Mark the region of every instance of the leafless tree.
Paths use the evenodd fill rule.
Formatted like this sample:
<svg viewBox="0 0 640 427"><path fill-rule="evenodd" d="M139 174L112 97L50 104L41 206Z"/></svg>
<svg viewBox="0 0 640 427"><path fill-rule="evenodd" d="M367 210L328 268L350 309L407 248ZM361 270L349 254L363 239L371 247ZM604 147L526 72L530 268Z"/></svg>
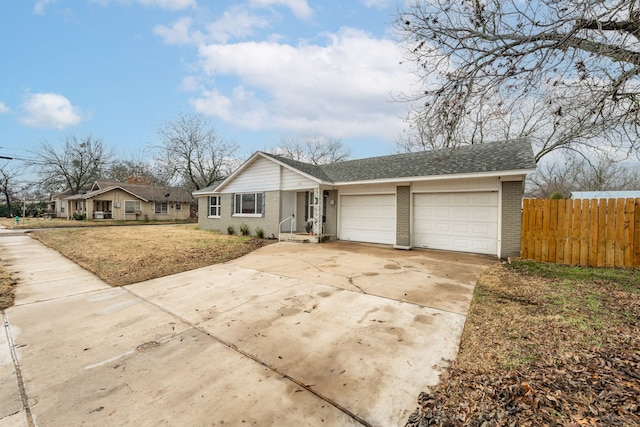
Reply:
<svg viewBox="0 0 640 427"><path fill-rule="evenodd" d="M341 140L327 138L318 134L310 136L283 138L281 144L271 150L275 154L295 160L318 165L338 162L346 160L350 157L350 149L343 144Z"/></svg>
<svg viewBox="0 0 640 427"><path fill-rule="evenodd" d="M119 159L112 162L109 166L105 174L105 178L112 179L121 182L137 184L154 185L169 185L170 177L157 170L157 166L144 160L133 158L127 159Z"/></svg>
<svg viewBox="0 0 640 427"><path fill-rule="evenodd" d="M398 13L397 26L407 50L407 57L416 63L417 72L423 83L421 92L406 96L413 106L407 117L417 134L426 129L432 133L404 138L402 149L438 148L501 139L507 132L509 137L529 136L534 141L537 161L557 149L581 150L586 147L609 145L628 155L638 154L640 99L637 95L640 82L640 2L625 0L543 0L532 2L513 0L417 0Z"/></svg>
<svg viewBox="0 0 640 427"><path fill-rule="evenodd" d="M229 175L236 163L234 158L239 146L234 142L226 141L219 136L211 121L205 115L180 113L176 118L168 120L159 128L158 133L160 140L159 150L161 154L160 161L164 162L183 183L187 187L192 190L202 189Z"/></svg>
<svg viewBox="0 0 640 427"><path fill-rule="evenodd" d="M0 163L0 191L4 197L6 205L6 214L8 218L13 217L12 203L14 196L18 190L18 184L17 180L20 175L20 173L18 169L7 161Z"/></svg>
<svg viewBox="0 0 640 427"><path fill-rule="evenodd" d="M49 142L42 142L38 149L31 152L34 156L34 160L29 160L28 164L35 167L40 177L42 187L54 191L70 189L75 194L88 186L97 179L101 178L113 156L113 152L105 146L102 141L91 136L81 137L70 135L64 139L62 148L58 149Z"/></svg>
<svg viewBox="0 0 640 427"><path fill-rule="evenodd" d="M614 161L604 156L589 158L575 153L565 156L560 161L550 162L544 162L529 179L527 193L527 197L547 198L553 195L562 198L569 198L574 191L602 191L635 190L640 189L640 168L636 162L624 162Z"/></svg>

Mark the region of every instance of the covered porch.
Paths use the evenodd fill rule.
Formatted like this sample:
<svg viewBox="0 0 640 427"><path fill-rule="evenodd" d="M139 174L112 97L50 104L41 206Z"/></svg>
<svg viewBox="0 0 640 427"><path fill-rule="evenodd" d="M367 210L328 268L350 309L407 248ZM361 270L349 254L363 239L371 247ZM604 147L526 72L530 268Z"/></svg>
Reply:
<svg viewBox="0 0 640 427"><path fill-rule="evenodd" d="M280 241L288 241L304 243L319 243L329 240L335 240L337 229L337 189L319 186L314 188L281 192L279 232L278 237Z"/></svg>

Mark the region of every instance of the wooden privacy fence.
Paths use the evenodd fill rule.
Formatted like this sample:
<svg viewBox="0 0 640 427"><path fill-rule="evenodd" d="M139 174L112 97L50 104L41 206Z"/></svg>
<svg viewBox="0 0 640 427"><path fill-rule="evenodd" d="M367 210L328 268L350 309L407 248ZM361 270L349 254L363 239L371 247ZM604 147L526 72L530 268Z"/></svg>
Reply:
<svg viewBox="0 0 640 427"><path fill-rule="evenodd" d="M633 267L640 266L640 198L635 199L579 199L571 200L525 199L523 203L522 221L521 254L522 258L564 264L597 267Z"/></svg>

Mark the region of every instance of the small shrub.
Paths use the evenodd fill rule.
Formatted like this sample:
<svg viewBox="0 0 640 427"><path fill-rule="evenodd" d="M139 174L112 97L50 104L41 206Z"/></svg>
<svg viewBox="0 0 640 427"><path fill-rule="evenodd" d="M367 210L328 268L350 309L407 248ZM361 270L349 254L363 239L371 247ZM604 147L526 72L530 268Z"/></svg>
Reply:
<svg viewBox="0 0 640 427"><path fill-rule="evenodd" d="M231 225L230 224L227 228L227 234L230 235L234 235L235 233L234 227Z"/></svg>
<svg viewBox="0 0 640 427"><path fill-rule="evenodd" d="M255 231L256 237L262 239L264 238L264 230L260 229L262 228L257 227Z"/></svg>
<svg viewBox="0 0 640 427"><path fill-rule="evenodd" d="M85 220L86 217L85 216L83 213L75 212L74 211L73 216L74 220L76 220L80 221Z"/></svg>
<svg viewBox="0 0 640 427"><path fill-rule="evenodd" d="M241 231L242 236L248 236L249 234L249 228L246 224L242 223L239 228L240 228L240 233Z"/></svg>
<svg viewBox="0 0 640 427"><path fill-rule="evenodd" d="M558 199L565 199L567 198L562 192L556 191L558 192L552 192L554 193L550 194L549 199L553 199L551 200Z"/></svg>

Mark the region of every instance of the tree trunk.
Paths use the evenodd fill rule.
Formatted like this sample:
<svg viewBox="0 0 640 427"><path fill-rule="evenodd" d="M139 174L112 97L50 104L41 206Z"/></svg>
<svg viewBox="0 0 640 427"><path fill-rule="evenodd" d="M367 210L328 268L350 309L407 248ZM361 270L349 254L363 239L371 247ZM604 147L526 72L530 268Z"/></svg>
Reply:
<svg viewBox="0 0 640 427"><path fill-rule="evenodd" d="M11 203L11 199L9 193L5 191L4 194L6 200L7 212L7 218L11 218L13 217Z"/></svg>

